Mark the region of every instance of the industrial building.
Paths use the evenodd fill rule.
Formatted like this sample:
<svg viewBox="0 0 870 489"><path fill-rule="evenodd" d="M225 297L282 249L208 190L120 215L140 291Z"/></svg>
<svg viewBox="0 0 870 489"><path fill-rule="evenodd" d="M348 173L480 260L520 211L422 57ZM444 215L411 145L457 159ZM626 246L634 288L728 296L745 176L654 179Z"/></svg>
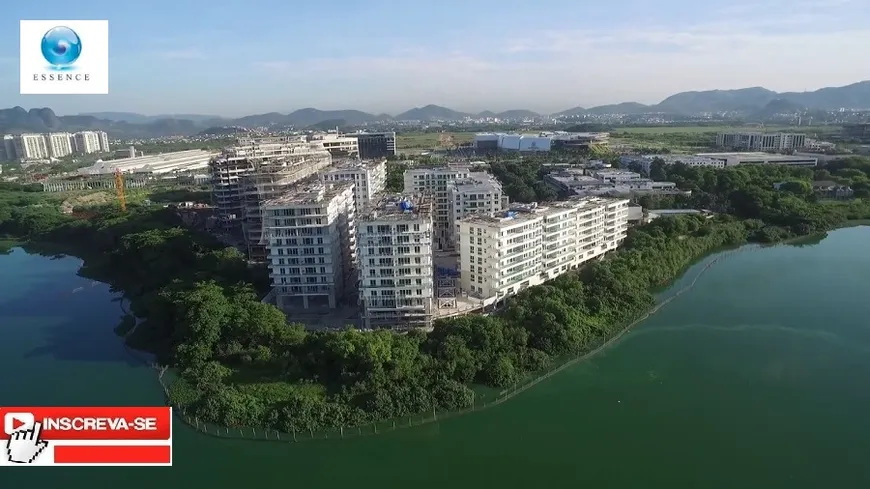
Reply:
<svg viewBox="0 0 870 489"><path fill-rule="evenodd" d="M396 155L396 136L395 132L382 132L376 133L360 132L358 133L350 133L343 135L346 137L353 137L357 139L358 153L359 158L367 160L382 159Z"/></svg>
<svg viewBox="0 0 870 489"><path fill-rule="evenodd" d="M403 194L384 194L357 218L357 260L359 272L359 297L363 327L368 328L391 327L401 329L418 327L429 328L432 324L434 300L433 222L434 204L430 196L417 193Z"/></svg>
<svg viewBox="0 0 870 489"><path fill-rule="evenodd" d="M459 220L460 289L471 296L482 299L486 303L496 303L529 287L543 283L607 252L615 249L626 237L628 221L628 200L588 197L544 204L513 204L509 211L487 215L472 215Z"/></svg>
<svg viewBox="0 0 870 489"><path fill-rule="evenodd" d="M473 145L476 152L481 153L485 153L499 150L504 151L535 152L545 152L550 151L551 143L551 138L544 136L528 134L527 135L498 133L483 133L475 135Z"/></svg>
<svg viewBox="0 0 870 489"><path fill-rule="evenodd" d="M321 179L325 182L349 181L354 183L354 199L357 212L363 212L366 207L376 195L384 190L386 183L386 160L372 160L366 161L348 160L336 164L320 173Z"/></svg>
<svg viewBox="0 0 870 489"><path fill-rule="evenodd" d="M155 175L162 175L202 171L208 168L209 162L217 153L203 150L189 150L130 158L122 158L104 161L98 160L94 165L76 170L79 175L90 175L109 174L119 171L123 173L149 173Z"/></svg>
<svg viewBox="0 0 870 489"><path fill-rule="evenodd" d="M700 153L695 156L708 158L722 162L727 167L744 164L769 164L804 167L814 167L818 165L818 158L814 156L790 155L782 155L759 152L725 152L721 153Z"/></svg>
<svg viewBox="0 0 870 489"><path fill-rule="evenodd" d="M793 150L803 148L805 144L806 138L806 134L786 133L742 132L725 132L717 134L716 141L716 146L731 150L762 151L776 151Z"/></svg>
<svg viewBox="0 0 870 489"><path fill-rule="evenodd" d="M263 201L262 207L264 234L267 244L267 260L271 282L278 307L285 310L293 306L300 306L306 309L320 305L335 308L352 288L356 280L353 259L353 252L355 243L353 182L326 183L315 181L308 184L299 184L286 190L280 197Z"/></svg>
<svg viewBox="0 0 870 489"><path fill-rule="evenodd" d="M113 174L98 174L96 175L83 175L64 178L49 178L38 182L42 187L44 192L60 192L86 190L116 190L116 180ZM154 183L156 180L154 175L147 173L132 173L124 175L123 186L128 189L137 188L141 188Z"/></svg>
<svg viewBox="0 0 870 489"><path fill-rule="evenodd" d="M569 168L555 170L544 177L544 181L560 193L577 196L634 196L648 194L687 194L691 192L677 189L676 184L672 182L658 182L644 177L639 173L621 170L599 169L577 169Z"/></svg>
<svg viewBox="0 0 870 489"><path fill-rule="evenodd" d="M677 163L682 163L692 167L702 167L725 168L725 162L721 160L703 156L691 155L625 155L620 157L620 167L628 169L638 169L644 174L649 175L653 161L660 158L666 165Z"/></svg>

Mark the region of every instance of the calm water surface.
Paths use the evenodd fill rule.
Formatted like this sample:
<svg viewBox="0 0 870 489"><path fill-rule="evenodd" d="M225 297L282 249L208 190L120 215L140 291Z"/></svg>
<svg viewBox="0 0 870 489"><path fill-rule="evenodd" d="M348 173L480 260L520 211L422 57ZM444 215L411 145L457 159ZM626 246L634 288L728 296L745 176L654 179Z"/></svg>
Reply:
<svg viewBox="0 0 870 489"><path fill-rule="evenodd" d="M288 444L220 440L200 435L176 421L174 466L170 468L51 468L3 470L3 487L26 481L33 487L156 489L192 486L235 489L249 482L261 487L354 488L414 487L418 489L517 487L623 489L870 488L870 284L870 227L838 229L816 246L781 246L737 252L710 268L691 290L659 311L611 349L544 382L511 401L490 410L426 426L368 438ZM153 371L131 360L113 333L121 312L108 287L76 276L81 261L71 258L53 260L16 250L0 259L0 404L97 404L120 405L157 404L163 399ZM694 266L675 287L689 283L704 263Z"/></svg>

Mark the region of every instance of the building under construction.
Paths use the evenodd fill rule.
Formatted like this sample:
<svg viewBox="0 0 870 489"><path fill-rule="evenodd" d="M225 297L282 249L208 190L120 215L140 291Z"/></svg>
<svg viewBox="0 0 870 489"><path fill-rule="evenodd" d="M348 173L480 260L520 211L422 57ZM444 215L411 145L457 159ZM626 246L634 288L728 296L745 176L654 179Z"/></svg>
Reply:
<svg viewBox="0 0 870 489"><path fill-rule="evenodd" d="M429 194L384 194L374 201L357 219L357 264L359 272L359 297L363 328L428 328L432 326L435 289L432 245L433 235L433 200Z"/></svg>
<svg viewBox="0 0 870 489"><path fill-rule="evenodd" d="M248 249L249 259L256 261L266 260L266 241L263 234L262 207L264 202L280 196L296 183L315 174L331 164L331 155L320 142L307 142L304 137L274 137L270 138L239 140L237 145L226 150L210 164L213 182L213 198L219 220L226 231L241 233Z"/></svg>

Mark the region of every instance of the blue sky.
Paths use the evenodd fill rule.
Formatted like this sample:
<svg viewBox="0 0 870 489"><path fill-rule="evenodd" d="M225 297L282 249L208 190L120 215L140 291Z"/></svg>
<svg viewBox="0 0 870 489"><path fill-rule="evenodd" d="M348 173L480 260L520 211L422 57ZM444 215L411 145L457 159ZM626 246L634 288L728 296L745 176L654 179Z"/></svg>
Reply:
<svg viewBox="0 0 870 489"><path fill-rule="evenodd" d="M549 1L540 3L500 0L420 2L373 0L318 2L163 0L145 2L41 0L37 2L7 2L0 24L0 107L51 107L61 115L90 111L127 111L147 114L196 113L233 116L310 107L394 113L430 103L471 111L525 108L545 112L627 101L654 103L678 91L761 86L780 91L802 91L870 79L870 3L866 0L738 0L727 3L674 0ZM18 94L18 19L108 19L110 23L110 95L95 96L22 96Z"/></svg>

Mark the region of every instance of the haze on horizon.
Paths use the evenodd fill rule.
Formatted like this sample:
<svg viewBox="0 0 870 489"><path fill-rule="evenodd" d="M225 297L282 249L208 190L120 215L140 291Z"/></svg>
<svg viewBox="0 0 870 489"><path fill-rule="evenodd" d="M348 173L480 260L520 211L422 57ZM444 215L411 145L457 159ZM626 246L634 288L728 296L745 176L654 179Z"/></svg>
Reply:
<svg viewBox="0 0 870 489"><path fill-rule="evenodd" d="M358 2L335 0L326 6L310 3L288 4L274 0L251 0L241 3L196 0L129 3L92 0L76 3L47 0L31 3L13 2L6 6L0 36L0 107L51 107L59 114L106 111L136 112L145 114L198 113L231 117L268 112L288 112L299 108L348 109L395 114L416 106L436 104L463 111L529 109L544 113L629 101L653 103L680 91L763 87L777 91L803 91L870 80L870 66L862 56L870 45L870 3L863 0L739 0L726 4L705 4L688 0L587 2L556 0L536 6L514 0L443 1L436 5L377 0ZM97 96L22 96L18 94L18 19L108 19L110 23L110 95Z"/></svg>

